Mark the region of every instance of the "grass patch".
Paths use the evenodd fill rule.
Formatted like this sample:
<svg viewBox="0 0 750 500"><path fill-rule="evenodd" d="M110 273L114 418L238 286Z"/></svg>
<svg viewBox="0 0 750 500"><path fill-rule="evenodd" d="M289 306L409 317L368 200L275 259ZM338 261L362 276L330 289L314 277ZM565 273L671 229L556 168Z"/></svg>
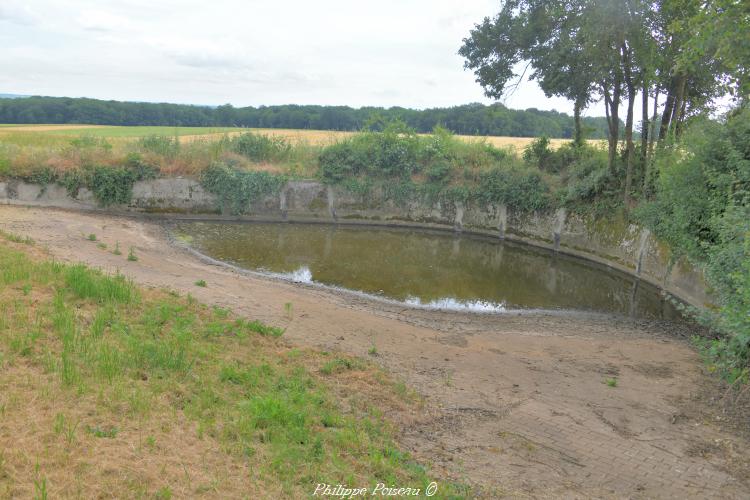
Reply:
<svg viewBox="0 0 750 500"><path fill-rule="evenodd" d="M618 379L615 377L611 378L608 378L604 380L605 384L609 387L614 388L618 386Z"/></svg>
<svg viewBox="0 0 750 500"><path fill-rule="evenodd" d="M35 243L33 239L27 236L23 236L12 233L7 232L0 230L0 236L1 236L9 241L28 245L32 245Z"/></svg>
<svg viewBox="0 0 750 500"><path fill-rule="evenodd" d="M346 371L363 369L363 364L359 360L344 358L337 358L327 362L320 368L320 372L326 375L329 375Z"/></svg>
<svg viewBox="0 0 750 500"><path fill-rule="evenodd" d="M0 418L4 429L0 442L7 475L0 474L0 491L13 491L19 496L106 496L106 491L134 497L189 497L207 493L213 497L263 496L263 492L279 497L296 498L309 495L317 482L374 485L379 482L425 488L432 479L428 471L401 450L394 439L394 427L382 416L399 410L405 403L386 374L361 360L290 348L277 340L284 330L236 316L226 309L204 307L193 299L162 291L142 290L121 275L108 275L81 265L70 265L35 259L22 244L0 242L0 365L3 369ZM437 498L463 496L464 488L442 481ZM106 472L116 463L128 464L123 475ZM108 459L91 462L89 450ZM27 457L41 457L37 468ZM30 285L30 293L23 294L23 285Z"/></svg>
<svg viewBox="0 0 750 500"><path fill-rule="evenodd" d="M205 280L202 279L197 281L194 284L199 287L207 287L207 284Z"/></svg>

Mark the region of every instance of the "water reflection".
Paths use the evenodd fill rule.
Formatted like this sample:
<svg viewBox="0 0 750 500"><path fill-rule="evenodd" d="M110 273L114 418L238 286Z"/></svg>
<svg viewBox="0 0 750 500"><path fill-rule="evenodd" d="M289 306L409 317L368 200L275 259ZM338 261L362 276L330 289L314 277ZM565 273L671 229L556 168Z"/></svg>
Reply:
<svg viewBox="0 0 750 500"><path fill-rule="evenodd" d="M452 309L492 310L521 308L570 309L610 312L636 317L673 319L679 315L674 307L664 299L656 288L622 274L609 271L582 261L530 247L466 236L419 230L295 224L243 224L197 222L179 224L175 231L192 237L193 245L207 255L246 268L284 274L297 281L313 281L384 296L413 304Z"/></svg>

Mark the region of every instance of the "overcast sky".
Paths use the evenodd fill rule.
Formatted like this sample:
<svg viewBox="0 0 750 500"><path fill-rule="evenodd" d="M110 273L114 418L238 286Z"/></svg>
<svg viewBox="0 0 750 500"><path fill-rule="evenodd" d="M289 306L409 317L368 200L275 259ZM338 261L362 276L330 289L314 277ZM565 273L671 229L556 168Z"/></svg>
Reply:
<svg viewBox="0 0 750 500"><path fill-rule="evenodd" d="M484 97L471 72L463 71L463 60L456 52L474 24L499 10L499 0L197 0L0 0L0 93L85 97L122 100L235 105L310 104L400 106L421 108L491 101ZM572 105L563 99L547 99L532 81L503 101L508 107L550 109L571 113ZM596 106L586 114L604 114Z"/></svg>

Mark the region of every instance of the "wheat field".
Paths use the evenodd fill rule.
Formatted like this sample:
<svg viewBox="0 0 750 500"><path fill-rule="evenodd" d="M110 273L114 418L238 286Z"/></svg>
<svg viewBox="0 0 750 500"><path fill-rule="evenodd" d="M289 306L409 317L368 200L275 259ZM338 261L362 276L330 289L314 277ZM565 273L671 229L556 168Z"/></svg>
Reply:
<svg viewBox="0 0 750 500"><path fill-rule="evenodd" d="M349 131L311 130L305 129L238 128L234 127L181 127L159 126L114 126L75 124L54 124L24 125L6 124L0 126L0 142L6 141L25 144L63 142L75 137L84 136L102 137L111 140L127 140L151 135L176 136L183 142L189 142L198 139L207 139L250 132L276 137L281 137L292 143L306 143L312 145L324 145L331 144L357 133ZM531 137L479 136L456 135L462 140L474 142L483 140L496 147L517 149L519 152L535 139ZM569 141L569 139L550 139L550 144L554 149Z"/></svg>

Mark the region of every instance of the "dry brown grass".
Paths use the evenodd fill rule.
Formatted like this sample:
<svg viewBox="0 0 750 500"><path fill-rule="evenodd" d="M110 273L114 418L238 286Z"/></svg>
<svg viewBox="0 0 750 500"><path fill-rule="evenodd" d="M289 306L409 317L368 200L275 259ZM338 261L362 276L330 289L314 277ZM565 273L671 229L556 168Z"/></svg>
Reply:
<svg viewBox="0 0 750 500"><path fill-rule="evenodd" d="M258 496L266 485L258 478L253 478L247 464L222 451L218 442L210 437L198 438L196 425L179 412L172 411L167 402L156 400L147 415L134 416L115 401L109 401L107 395L80 396L59 390L56 377L44 373L41 367L21 361L4 370L0 384L1 400L5 407L0 432L0 447L3 451L0 467L0 496L7 498L39 498L42 480L50 498L73 498L140 497L167 490L177 497L239 498L245 495ZM116 439L97 437L86 431L86 427L118 428Z"/></svg>
<svg viewBox="0 0 750 500"><path fill-rule="evenodd" d="M313 145L329 145L350 137L357 132L342 131L300 130L288 129L248 129L249 131L269 136L282 138L293 144L307 143ZM456 135L459 139L468 142L477 142L484 141L498 148L511 148L519 152L525 148L537 138L530 137L482 136ZM243 133L239 132L216 133L200 135L190 135L180 136L180 142L190 142L198 139L213 138L217 139L224 135L233 136ZM555 149L571 140L554 138L550 140L550 148ZM602 142L598 140L590 140L592 144ZM430 134L418 134L424 136Z"/></svg>

